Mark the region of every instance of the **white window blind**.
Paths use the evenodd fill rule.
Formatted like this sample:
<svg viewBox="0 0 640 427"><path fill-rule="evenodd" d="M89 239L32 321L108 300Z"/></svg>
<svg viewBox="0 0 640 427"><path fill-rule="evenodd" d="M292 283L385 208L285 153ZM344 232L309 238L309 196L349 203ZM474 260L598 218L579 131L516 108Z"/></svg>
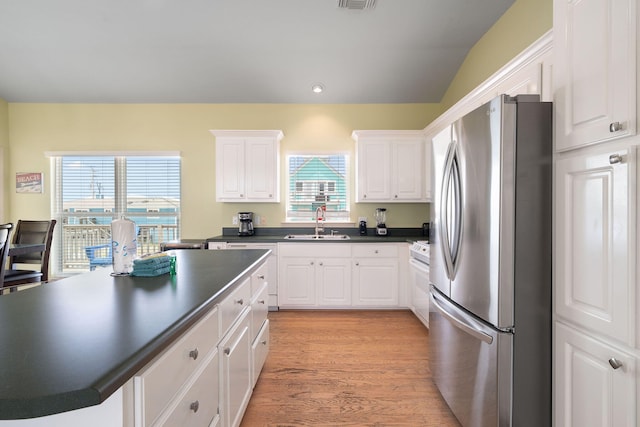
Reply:
<svg viewBox="0 0 640 427"><path fill-rule="evenodd" d="M176 156L63 155L52 157L54 182L53 216L58 220L57 233L56 255L53 265L55 272L65 274L85 271L90 267L86 248L111 245L111 221L124 216L136 222L138 233L137 238L139 255L157 252L161 242L178 239L180 235L180 158ZM108 256L108 248L102 248L95 252L95 256Z"/></svg>
<svg viewBox="0 0 640 427"><path fill-rule="evenodd" d="M294 222L314 221L316 209L322 206L327 207L325 216L327 221L349 221L349 202L348 185L349 181L348 168L348 156L343 154L330 154L326 155L287 155L288 188L287 201L287 221Z"/></svg>

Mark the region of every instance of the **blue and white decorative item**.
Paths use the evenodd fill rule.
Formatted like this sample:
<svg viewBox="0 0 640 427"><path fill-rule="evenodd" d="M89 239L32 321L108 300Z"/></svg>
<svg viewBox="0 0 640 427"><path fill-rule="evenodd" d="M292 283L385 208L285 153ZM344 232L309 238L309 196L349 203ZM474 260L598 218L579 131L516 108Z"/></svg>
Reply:
<svg viewBox="0 0 640 427"><path fill-rule="evenodd" d="M113 271L114 275L127 275L133 271L133 261L137 256L136 226L134 222L123 217L123 218L112 221L111 226L112 243Z"/></svg>

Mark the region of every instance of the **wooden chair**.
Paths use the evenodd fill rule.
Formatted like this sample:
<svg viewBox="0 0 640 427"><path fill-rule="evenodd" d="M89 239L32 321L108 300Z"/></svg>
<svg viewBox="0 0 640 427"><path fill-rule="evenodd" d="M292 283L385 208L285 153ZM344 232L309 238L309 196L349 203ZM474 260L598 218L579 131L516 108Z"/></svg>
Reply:
<svg viewBox="0 0 640 427"><path fill-rule="evenodd" d="M44 251L40 252L33 252L22 255L9 256L9 265L5 272L2 289L9 288L11 292L17 291L17 286L30 283L47 282L48 278L50 252L54 228L56 224L56 219L41 221L19 220L16 227L12 244L27 244L40 243L45 245ZM17 269L16 264L40 264L40 270L35 270Z"/></svg>
<svg viewBox="0 0 640 427"><path fill-rule="evenodd" d="M13 227L13 223L8 223L0 225L0 283L3 283L4 279L6 264L6 260L10 244L9 237L11 230Z"/></svg>

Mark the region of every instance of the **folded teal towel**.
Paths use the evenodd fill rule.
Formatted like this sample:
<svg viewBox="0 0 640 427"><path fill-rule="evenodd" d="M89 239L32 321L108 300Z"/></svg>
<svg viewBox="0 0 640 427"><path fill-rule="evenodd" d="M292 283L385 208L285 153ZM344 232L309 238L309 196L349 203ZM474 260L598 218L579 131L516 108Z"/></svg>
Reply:
<svg viewBox="0 0 640 427"><path fill-rule="evenodd" d="M159 263L154 265L146 265L134 264L133 269L135 271L142 271L140 272L148 271L152 271L157 269L160 268L170 267L170 261L166 261L166 262Z"/></svg>
<svg viewBox="0 0 640 427"><path fill-rule="evenodd" d="M152 267L166 263L169 263L171 257L167 255L162 255L160 256L152 256L145 258L135 259L133 262L135 268L136 266L143 267Z"/></svg>
<svg viewBox="0 0 640 427"><path fill-rule="evenodd" d="M158 267L151 269L138 269L134 268L130 275L134 276L148 277L159 276L170 272L170 265Z"/></svg>

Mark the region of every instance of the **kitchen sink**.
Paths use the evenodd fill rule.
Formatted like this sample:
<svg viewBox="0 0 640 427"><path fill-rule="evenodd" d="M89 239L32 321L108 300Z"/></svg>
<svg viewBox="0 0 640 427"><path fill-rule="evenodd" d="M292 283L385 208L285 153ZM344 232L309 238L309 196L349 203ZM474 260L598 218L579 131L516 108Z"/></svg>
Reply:
<svg viewBox="0 0 640 427"><path fill-rule="evenodd" d="M319 234L318 235L312 234L289 234L284 237L284 239L289 240L349 240L350 236L342 234L329 235L325 235Z"/></svg>

